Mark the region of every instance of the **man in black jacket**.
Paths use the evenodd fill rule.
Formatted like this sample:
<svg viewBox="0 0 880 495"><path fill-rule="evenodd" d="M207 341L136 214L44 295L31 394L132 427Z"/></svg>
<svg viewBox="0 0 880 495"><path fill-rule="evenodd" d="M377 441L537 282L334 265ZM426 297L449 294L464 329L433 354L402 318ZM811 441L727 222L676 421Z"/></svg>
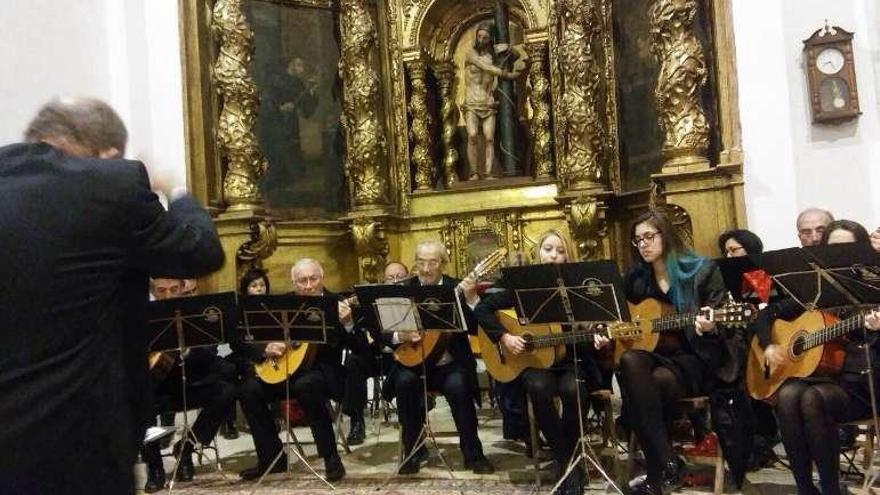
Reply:
<svg viewBox="0 0 880 495"><path fill-rule="evenodd" d="M83 98L54 99L40 110L25 132L26 142L0 148L0 268L0 404L4 427L0 431L0 485L4 494L133 494L133 465L151 415L145 332L142 319L150 275L188 279L207 274L223 264L223 252L210 217L190 196L171 200L167 213L151 190L144 164L122 159L127 138L126 128L115 112L104 102Z"/></svg>
<svg viewBox="0 0 880 495"><path fill-rule="evenodd" d="M298 370L288 379L291 397L297 400L302 407L308 421L320 456L324 459L326 480L337 481L345 477L345 470L338 453L328 403L330 398L341 400L344 375L342 364L342 349L366 344L366 338L353 324L350 307L340 301L339 308L339 319L343 327L332 334L328 334L328 343L319 345L313 364L308 369ZM270 465L282 449L275 420L269 408L269 401L284 399L285 395L285 384L266 384L253 373L243 377L239 395L239 399L253 436L258 460L258 465L239 474L246 480L257 479L272 466L271 472L280 472L286 470L287 460L284 454L274 466ZM324 288L324 272L319 262L309 258L303 258L296 262L290 271L295 295L337 297ZM285 342L270 342L260 349L239 339L235 344L235 351L256 363L263 361L266 357L280 358L286 350Z"/></svg>
<svg viewBox="0 0 880 495"><path fill-rule="evenodd" d="M494 468L484 455L477 431L477 416L474 402L479 396L476 372L476 363L466 333L455 333L449 337L447 347L437 361L428 365L426 378L428 389L441 392L448 402L458 431L465 467L479 474L493 473ZM410 453L418 441L420 429L425 420L425 416L421 368L409 368L395 362L386 380L385 395L388 400L396 396L405 452ZM476 334L477 324L471 310L479 301L475 281L468 278L462 281L443 274L443 269L448 260L445 246L437 241L425 241L417 244L415 263L418 276L407 283L412 286L447 285L454 288L460 287L464 298L464 311L469 331ZM425 453L421 449L398 470L402 474L413 474L418 472ZM389 343L393 346L419 340L419 335L411 332L394 333Z"/></svg>

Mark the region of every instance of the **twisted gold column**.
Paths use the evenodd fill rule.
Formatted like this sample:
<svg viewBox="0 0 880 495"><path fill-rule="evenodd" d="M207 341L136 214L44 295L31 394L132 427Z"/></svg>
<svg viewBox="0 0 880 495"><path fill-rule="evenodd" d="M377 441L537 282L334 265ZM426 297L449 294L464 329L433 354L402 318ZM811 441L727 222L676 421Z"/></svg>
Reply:
<svg viewBox="0 0 880 495"><path fill-rule="evenodd" d="M709 142L709 128L701 102L701 92L707 81L708 74L702 47L692 30L693 24L697 11L697 2L693 0L656 0L649 10L652 37L651 50L661 65L655 92L660 127L666 133L662 150L664 158L663 172L670 172L708 168L709 162L706 156Z"/></svg>
<svg viewBox="0 0 880 495"><path fill-rule="evenodd" d="M432 188L434 180L433 165L431 156L432 140L430 132L431 122L427 104L427 93L425 83L425 68L422 60L414 60L406 62L406 68L410 78L412 91L410 97L409 109L412 119L410 132L412 141L412 160L415 170L415 185L417 190L428 190Z"/></svg>
<svg viewBox="0 0 880 495"><path fill-rule="evenodd" d="M442 104L441 108L443 153L443 162L444 182L447 188L459 181L456 168L459 158L459 153L455 145L456 123L454 119L455 115L455 103L452 89L455 78L454 67L451 62L440 62L435 70L439 82Z"/></svg>
<svg viewBox="0 0 880 495"><path fill-rule="evenodd" d="M529 78L531 85L530 100L533 112L531 127L532 149L535 178L546 178L553 175L553 165L551 153L552 149L552 135L550 131L550 112L549 108L550 86L545 70L546 52L545 42L536 42L527 44L527 49L531 63Z"/></svg>
<svg viewBox="0 0 880 495"><path fill-rule="evenodd" d="M217 144L227 172L223 179L224 197L230 210L258 210L262 200L256 183L265 171L267 165L259 147L254 133L258 104L256 87L248 70L253 52L253 33L242 10L242 0L217 0L212 11L212 29L219 42L219 54L213 66L213 76L220 98L220 112L217 136Z"/></svg>

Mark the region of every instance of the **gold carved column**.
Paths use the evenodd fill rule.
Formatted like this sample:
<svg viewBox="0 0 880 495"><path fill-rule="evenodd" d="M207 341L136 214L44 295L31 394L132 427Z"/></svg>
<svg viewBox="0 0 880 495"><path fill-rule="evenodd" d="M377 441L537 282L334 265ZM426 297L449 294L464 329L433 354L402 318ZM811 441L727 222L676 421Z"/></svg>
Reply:
<svg viewBox="0 0 880 495"><path fill-rule="evenodd" d="M217 0L212 11L212 28L219 42L219 54L213 66L214 79L220 98L220 113L216 137L222 161L227 166L223 182L224 197L229 210L259 210L261 203L257 182L266 169L266 162L258 145L254 131L256 123L258 100L255 84L249 72L249 68L253 51L253 34L242 9L242 0Z"/></svg>
<svg viewBox="0 0 880 495"><path fill-rule="evenodd" d="M552 139L550 123L550 84L547 77L546 68L546 43L542 41L527 43L527 49L531 64L529 79L531 86L530 100L533 113L532 123L530 128L532 141L532 152L535 174L535 178L547 178L553 175L552 148Z"/></svg>
<svg viewBox="0 0 880 495"><path fill-rule="evenodd" d="M551 20L551 59L554 63L556 72L553 83L556 113L557 176L564 190L604 190L607 174L602 165L600 154L604 133L597 109L598 94L604 69L594 55L594 48L599 38L602 24L593 0L560 0L554 4Z"/></svg>
<svg viewBox="0 0 880 495"><path fill-rule="evenodd" d="M341 53L339 65L343 84L343 125L346 135L346 156L345 161L352 206L356 209L380 207L388 204L387 162L385 137L379 113L381 108L380 93L380 79L372 63L377 37L375 26L363 0L342 0L341 5Z"/></svg>
<svg viewBox="0 0 880 495"><path fill-rule="evenodd" d="M701 94L708 75L702 46L692 30L697 10L697 0L657 0L649 10L652 39L651 49L661 65L655 92L659 123L665 134L663 149L664 162L663 171L670 172L704 169L710 167L706 155L709 142L709 128L701 102Z"/></svg>
<svg viewBox="0 0 880 495"><path fill-rule="evenodd" d="M454 120L455 112L455 102L452 90L455 77L455 68L451 62L445 61L438 63L435 70L440 88L442 129L443 168L444 182L447 188L458 182L456 166L459 160L459 154L455 144L456 124Z"/></svg>
<svg viewBox="0 0 880 495"><path fill-rule="evenodd" d="M426 70L423 62L420 58L406 62L406 69L410 79L411 87L409 110L411 117L412 160L414 167L415 186L417 190L431 190L434 183L434 170L432 156L431 118L428 109L428 97L426 87Z"/></svg>

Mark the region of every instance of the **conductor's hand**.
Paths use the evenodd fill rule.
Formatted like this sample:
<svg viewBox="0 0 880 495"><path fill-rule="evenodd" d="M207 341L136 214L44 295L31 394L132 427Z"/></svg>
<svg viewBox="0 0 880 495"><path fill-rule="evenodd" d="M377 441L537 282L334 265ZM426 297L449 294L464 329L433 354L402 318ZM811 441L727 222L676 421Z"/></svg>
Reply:
<svg viewBox="0 0 880 495"><path fill-rule="evenodd" d="M269 358L278 358L282 356L286 350L286 344L283 342L271 342L266 345L264 350L264 354Z"/></svg>
<svg viewBox="0 0 880 495"><path fill-rule="evenodd" d="M338 305L338 313L340 322L345 326L349 327L353 324L352 315L352 311L351 307L347 303L340 301Z"/></svg>
<svg viewBox="0 0 880 495"><path fill-rule="evenodd" d="M510 352L513 355L518 355L525 351L526 342L523 338L519 336L515 336L508 333L504 333L501 337L500 341L506 351Z"/></svg>
<svg viewBox="0 0 880 495"><path fill-rule="evenodd" d="M707 333L711 333L715 329L716 325L714 321L710 320L702 315L698 315L695 321L695 330L698 335L702 336ZM709 309L711 308L705 307L701 309Z"/></svg>
<svg viewBox="0 0 880 495"><path fill-rule="evenodd" d="M768 366L771 373L784 363L785 359L785 353L779 345L775 344L769 344L764 350L764 359L767 366Z"/></svg>
<svg viewBox="0 0 880 495"><path fill-rule="evenodd" d="M461 281L459 285L465 297L467 305L472 306L476 305L479 300L476 290L476 282L472 277L468 276Z"/></svg>

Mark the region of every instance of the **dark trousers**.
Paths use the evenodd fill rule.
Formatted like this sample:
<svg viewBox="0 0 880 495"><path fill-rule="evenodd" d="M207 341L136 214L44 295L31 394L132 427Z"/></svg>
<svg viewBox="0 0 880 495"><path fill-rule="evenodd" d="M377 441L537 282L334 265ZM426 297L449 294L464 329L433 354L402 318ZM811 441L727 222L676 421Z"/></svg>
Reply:
<svg viewBox="0 0 880 495"><path fill-rule="evenodd" d="M455 362L427 370L427 390L441 392L449 404L456 427L459 433L460 447L466 463L483 457L482 446L477 433L477 419L473 392L466 368ZM419 432L425 420L425 410L422 378L416 371L401 366L393 376L394 395L397 401L399 419L402 430L404 445L407 453L411 452L417 441Z"/></svg>
<svg viewBox="0 0 880 495"><path fill-rule="evenodd" d="M506 383L494 381L492 386L502 417L502 428L503 438L509 440L521 440L529 438L529 428L526 404L526 392L522 377L518 377L513 381Z"/></svg>
<svg viewBox="0 0 880 495"><path fill-rule="evenodd" d="M573 367L546 369L527 369L522 376L526 391L531 398L536 424L547 440L553 452L554 459L564 466L569 462L578 440L580 428L578 422L578 406L575 374ZM580 391L583 411L585 412L589 406L588 388L582 382ZM562 414L561 419L553 400L558 396L562 404Z"/></svg>
<svg viewBox="0 0 880 495"><path fill-rule="evenodd" d="M333 369L327 365L317 364L310 369L299 373L289 379L290 397L298 402L303 409L308 422L320 456L326 458L338 455L328 402L333 394L333 384L336 377ZM285 399L285 384L267 384L251 373L242 380L239 392L239 398L243 411L250 426L260 466L268 466L282 448L276 421L269 407L270 402Z"/></svg>
<svg viewBox="0 0 880 495"><path fill-rule="evenodd" d="M345 363L345 385L342 405L344 413L350 417L362 417L368 398L367 382L370 377L380 376L380 360L383 356L378 356L370 349L361 352L352 352L348 354Z"/></svg>
<svg viewBox="0 0 880 495"><path fill-rule="evenodd" d="M209 444L214 438L221 424L234 406L237 395L237 371L235 365L217 356L201 356L200 359L187 360L186 367L187 382L186 393L186 408L202 408L192 425L192 430L196 441L201 444ZM157 412L176 411L183 409L182 369L178 364L164 380L156 385L155 394ZM142 450L142 458L152 470L161 467L161 456L158 441L145 446Z"/></svg>

